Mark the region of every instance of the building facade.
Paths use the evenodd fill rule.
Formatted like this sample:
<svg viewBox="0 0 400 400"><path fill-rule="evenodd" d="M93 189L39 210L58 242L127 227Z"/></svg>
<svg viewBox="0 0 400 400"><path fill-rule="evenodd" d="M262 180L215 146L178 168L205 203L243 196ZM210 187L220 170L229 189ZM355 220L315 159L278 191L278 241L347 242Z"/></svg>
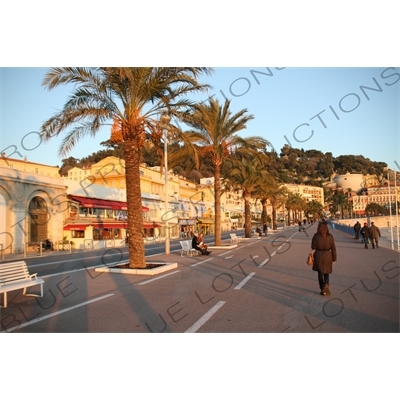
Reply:
<svg viewBox="0 0 400 400"><path fill-rule="evenodd" d="M68 202L66 196L66 187L63 179L24 171L9 167L8 168L0 167L0 246L6 252L13 253L26 251L28 247L46 239L61 240L63 234L64 212L68 207Z"/></svg>
<svg viewBox="0 0 400 400"><path fill-rule="evenodd" d="M70 170L67 177L61 178L58 173L59 168L31 162L2 157L0 171L0 243L5 251L20 252L49 237L54 243L67 244L77 249L90 249L124 246L127 233L127 212L124 161L114 157L108 157L86 169L75 167ZM143 237L146 242L161 240L166 237L167 227L171 238L190 237L194 231L202 231L207 234L215 234L215 213L214 178L203 178L199 185L169 171L167 189L165 185L165 171L157 167L149 167L142 165L140 170L142 197L142 219ZM241 190L223 191L221 199L221 231L229 231L236 228L242 228L244 220L244 205ZM323 189L304 185L286 185L291 192L300 194L307 200L315 200L323 203ZM261 221L262 205L255 198L251 203L251 213L254 224ZM267 204L267 214L273 210ZM281 215L285 211L282 205Z"/></svg>

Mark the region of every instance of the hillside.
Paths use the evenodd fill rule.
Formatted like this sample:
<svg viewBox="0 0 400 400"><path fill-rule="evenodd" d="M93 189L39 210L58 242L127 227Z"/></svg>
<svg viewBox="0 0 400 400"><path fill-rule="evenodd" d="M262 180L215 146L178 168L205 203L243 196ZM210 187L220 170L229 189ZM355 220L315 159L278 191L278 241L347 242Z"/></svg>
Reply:
<svg viewBox="0 0 400 400"><path fill-rule="evenodd" d="M337 157L333 157L331 152L324 153L316 149L308 150L292 148L285 144L280 153L266 152L268 159L267 167L270 173L278 178L285 183L307 183L320 186L325 181L329 180L334 173L340 174L351 173L381 175L387 166L384 162L373 161L361 155L341 155ZM105 150L101 150L81 159L71 157L62 160L62 165L60 169L60 174L64 176L67 175L69 169L76 167L87 167L98 162L108 156L113 156L123 158L121 148L108 142L100 143L107 148ZM194 181L199 181L200 178L212 176L212 166L205 164L198 170L194 169L194 162L188 157L184 164L180 163L179 166L172 166L175 173L183 176ZM142 156L143 162L150 166L155 166L160 165L161 161L154 148L150 147L144 149ZM169 151L174 152L174 146L173 145Z"/></svg>

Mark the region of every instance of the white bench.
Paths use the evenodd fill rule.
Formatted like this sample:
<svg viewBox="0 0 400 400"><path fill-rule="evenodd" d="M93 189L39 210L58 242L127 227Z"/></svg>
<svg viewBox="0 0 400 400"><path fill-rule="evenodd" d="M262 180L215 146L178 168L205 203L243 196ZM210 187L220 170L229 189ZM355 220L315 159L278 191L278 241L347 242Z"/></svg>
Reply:
<svg viewBox="0 0 400 400"><path fill-rule="evenodd" d="M242 238L237 236L235 233L231 233L230 235L231 239L231 242L234 243L242 242Z"/></svg>
<svg viewBox="0 0 400 400"><path fill-rule="evenodd" d="M182 258L185 252L186 254L187 255L191 256L195 255L198 255L198 251L197 250L192 248L192 242L191 240L188 240L184 241L180 241L181 247L181 256Z"/></svg>
<svg viewBox="0 0 400 400"><path fill-rule="evenodd" d="M29 274L28 267L24 261L19 261L10 263L0 264L0 293L4 293L4 303L2 307L7 308L7 292L15 290L23 289L23 295L26 296L43 297L43 286L44 280L37 277L37 274ZM39 294L41 295L35 294L26 293L27 288L36 285L40 285L41 289Z"/></svg>

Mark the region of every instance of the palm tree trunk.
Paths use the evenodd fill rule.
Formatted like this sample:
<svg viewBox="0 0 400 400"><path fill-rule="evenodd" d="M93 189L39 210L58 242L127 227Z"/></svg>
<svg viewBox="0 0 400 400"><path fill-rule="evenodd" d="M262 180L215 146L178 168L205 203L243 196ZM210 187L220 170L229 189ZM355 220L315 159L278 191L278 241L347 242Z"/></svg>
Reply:
<svg viewBox="0 0 400 400"><path fill-rule="evenodd" d="M267 219L268 218L267 211L267 201L263 200L261 201L262 207L262 219L263 225L268 223Z"/></svg>
<svg viewBox="0 0 400 400"><path fill-rule="evenodd" d="M245 236L246 238L250 238L251 236L251 221L250 202L250 196L246 196L245 198L244 196L245 208Z"/></svg>
<svg viewBox="0 0 400 400"><path fill-rule="evenodd" d="M215 171L214 192L215 200L215 245L220 247L221 243L221 188L220 169L220 165L216 164L214 169Z"/></svg>
<svg viewBox="0 0 400 400"><path fill-rule="evenodd" d="M273 230L277 230L276 215L276 210L275 206L272 206L272 222Z"/></svg>
<svg viewBox="0 0 400 400"><path fill-rule="evenodd" d="M132 141L128 141L124 143L124 153L126 173L126 189L128 216L128 232L129 236L128 240L129 248L129 268L145 268L146 266L144 241L143 240L143 222L141 198L140 175L140 154L137 149L136 144Z"/></svg>

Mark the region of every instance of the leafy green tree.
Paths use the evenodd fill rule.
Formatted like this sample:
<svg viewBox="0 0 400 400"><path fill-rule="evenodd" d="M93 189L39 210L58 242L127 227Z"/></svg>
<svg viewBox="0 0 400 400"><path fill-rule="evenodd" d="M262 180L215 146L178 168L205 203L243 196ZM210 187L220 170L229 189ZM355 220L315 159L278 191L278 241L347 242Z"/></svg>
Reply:
<svg viewBox="0 0 400 400"><path fill-rule="evenodd" d="M370 215L374 215L385 214L386 212L386 211L385 207L380 205L380 204L371 202L367 205L365 209L365 212Z"/></svg>
<svg viewBox="0 0 400 400"><path fill-rule="evenodd" d="M194 105L186 96L207 89L208 85L199 84L198 79L203 73L209 74L211 70L206 68L188 67L158 68L152 67L106 68L75 68L63 67L50 69L44 79L43 84L47 89L51 90L63 85L72 85L71 93L63 108L43 124L41 131L44 139L48 140L63 133L65 134L59 151L62 156L70 151L83 136L95 136L103 126L111 128L111 142L120 144L123 149L123 157L125 161L128 214L129 254L129 263L131 268L146 268L142 228L140 175L141 151L147 141L152 141L157 149L161 149L162 131L161 116L165 109L172 113L185 111ZM69 133L64 132L70 127Z"/></svg>

